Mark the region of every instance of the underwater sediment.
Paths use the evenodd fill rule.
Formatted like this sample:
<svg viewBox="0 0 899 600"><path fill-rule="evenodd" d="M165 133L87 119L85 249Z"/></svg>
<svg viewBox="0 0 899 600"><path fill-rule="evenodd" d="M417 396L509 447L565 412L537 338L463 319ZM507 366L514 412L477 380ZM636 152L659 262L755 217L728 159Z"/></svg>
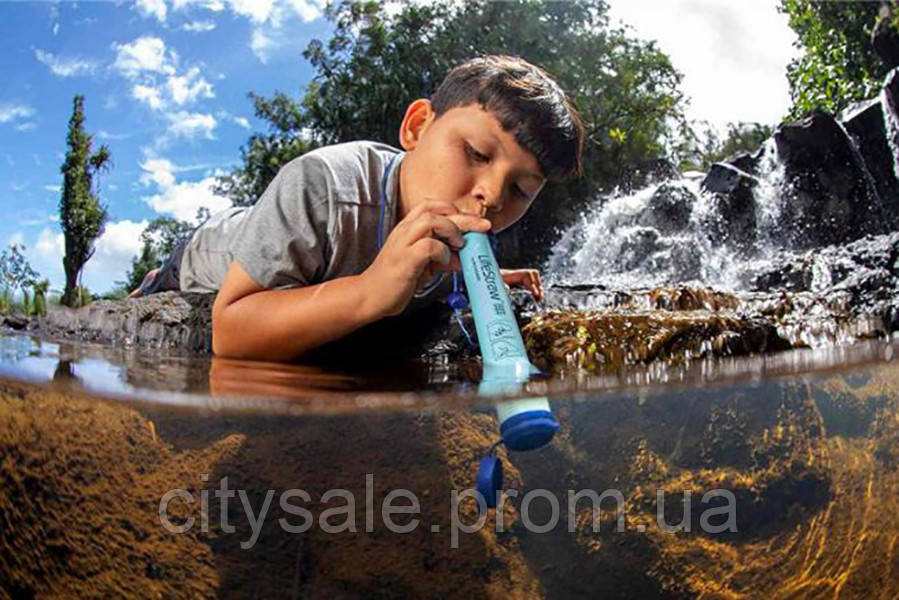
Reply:
<svg viewBox="0 0 899 600"><path fill-rule="evenodd" d="M506 467L506 489L519 491L504 503L498 531L494 510L482 530L458 535L458 548L451 547L451 492L471 487L477 458L495 438L495 419L488 413L461 411L324 416L199 412L110 402L6 382L0 391L0 546L1 595L13 598L43 596L382 598L391 597L568 598L600 595L612 598L846 598L893 597L899 594L899 378L891 364L846 373L698 389L672 389L552 403L563 429L549 447L534 453L498 452ZM353 494L356 531L325 532L318 525L303 533L287 533L276 520L287 516L277 495L293 487L309 493L312 518L345 505L342 501L315 503L328 489L344 489ZM399 487L411 491L420 502L419 526L407 534L389 532L379 518L386 494ZM560 499L559 524L540 534L524 523L522 496L538 488ZM270 489L276 493L251 548L241 547L255 536L238 497L230 501L232 532L217 519L223 502L214 494L225 477L231 490L241 490L257 516ZM735 529L703 530L703 512L723 504L703 497L713 489L731 492ZM579 502L570 521L567 511L567 490L619 491L624 529L618 531L618 503L604 499L597 514L588 502ZM186 490L195 500L168 504L169 522L195 525L182 534L161 527L159 500L172 489ZM528 505L528 521L542 525L552 519L550 503L537 499ZM365 530L367 475L378 521L370 532ZM477 520L476 505L465 501L457 511L465 524ZM207 491L209 526L204 531L201 497ZM723 525L722 514L704 517L714 525Z"/></svg>

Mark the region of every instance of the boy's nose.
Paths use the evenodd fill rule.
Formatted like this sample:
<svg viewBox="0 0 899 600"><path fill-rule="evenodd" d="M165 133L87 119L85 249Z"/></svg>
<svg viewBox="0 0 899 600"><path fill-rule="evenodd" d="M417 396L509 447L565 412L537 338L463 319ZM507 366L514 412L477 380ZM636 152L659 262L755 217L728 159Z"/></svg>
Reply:
<svg viewBox="0 0 899 600"><path fill-rule="evenodd" d="M489 208L475 196L466 196L462 201L459 207L460 212L467 214L474 215L484 218Z"/></svg>

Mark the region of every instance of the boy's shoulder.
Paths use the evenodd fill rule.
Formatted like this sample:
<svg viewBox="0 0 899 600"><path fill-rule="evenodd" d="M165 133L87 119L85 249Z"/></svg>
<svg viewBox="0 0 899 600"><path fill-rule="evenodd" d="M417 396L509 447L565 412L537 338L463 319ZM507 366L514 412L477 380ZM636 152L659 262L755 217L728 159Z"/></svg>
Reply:
<svg viewBox="0 0 899 600"><path fill-rule="evenodd" d="M371 141L354 141L319 147L296 158L285 165L282 170L288 173L299 171L316 170L338 182L349 181L357 181L360 177L377 180L390 160L403 152L389 145Z"/></svg>

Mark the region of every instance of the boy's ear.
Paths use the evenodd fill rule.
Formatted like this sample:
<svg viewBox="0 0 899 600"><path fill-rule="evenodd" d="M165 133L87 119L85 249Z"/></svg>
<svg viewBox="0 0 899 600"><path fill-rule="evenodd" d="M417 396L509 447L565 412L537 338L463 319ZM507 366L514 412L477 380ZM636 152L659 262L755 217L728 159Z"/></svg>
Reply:
<svg viewBox="0 0 899 600"><path fill-rule="evenodd" d="M408 107L401 125L399 134L401 146L407 151L413 150L417 145L423 134L434 120L436 115L429 99L418 99L411 103Z"/></svg>

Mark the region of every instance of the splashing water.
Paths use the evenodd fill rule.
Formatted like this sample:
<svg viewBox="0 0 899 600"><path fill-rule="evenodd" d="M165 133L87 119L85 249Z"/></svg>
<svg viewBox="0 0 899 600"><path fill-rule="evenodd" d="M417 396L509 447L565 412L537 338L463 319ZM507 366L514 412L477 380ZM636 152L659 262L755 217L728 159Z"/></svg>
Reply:
<svg viewBox="0 0 899 600"><path fill-rule="evenodd" d="M557 284L596 284L618 289L632 289L680 283L714 286L723 289L740 289L746 279L747 264L753 270L782 251L785 243L781 218L784 199L788 196L783 166L779 160L774 140L768 140L761 150L755 175L740 173L752 182L748 207L723 207L720 197L701 188L703 173L685 173L681 179L653 184L632 194L598 198L593 208L587 210L578 222L564 233L555 246L548 261L549 282ZM740 232L728 231L736 216L728 211L741 212L748 209L753 216ZM736 237L748 238L748 244L736 243Z"/></svg>

